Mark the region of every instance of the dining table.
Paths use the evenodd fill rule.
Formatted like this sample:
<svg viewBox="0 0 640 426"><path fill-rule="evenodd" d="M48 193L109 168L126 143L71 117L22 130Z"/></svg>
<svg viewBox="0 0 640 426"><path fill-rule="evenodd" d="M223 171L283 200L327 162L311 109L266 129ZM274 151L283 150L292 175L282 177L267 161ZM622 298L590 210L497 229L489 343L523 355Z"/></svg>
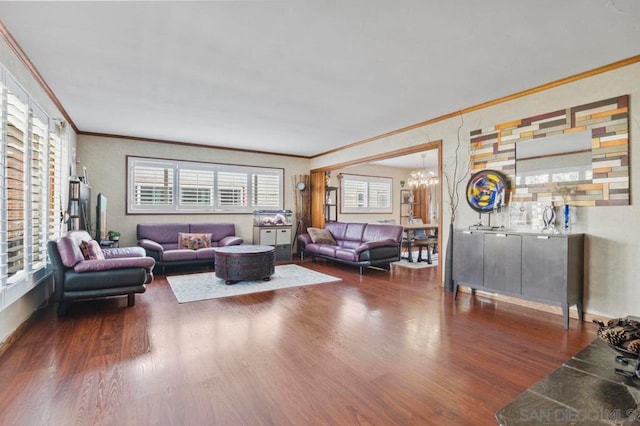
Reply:
<svg viewBox="0 0 640 426"><path fill-rule="evenodd" d="M432 233L433 235L437 235L438 227L438 223L413 223L409 224L403 224L403 231L406 236L407 256L406 258L408 262L413 262L412 255L412 250L413 242L415 238L415 231L424 230L426 234Z"/></svg>

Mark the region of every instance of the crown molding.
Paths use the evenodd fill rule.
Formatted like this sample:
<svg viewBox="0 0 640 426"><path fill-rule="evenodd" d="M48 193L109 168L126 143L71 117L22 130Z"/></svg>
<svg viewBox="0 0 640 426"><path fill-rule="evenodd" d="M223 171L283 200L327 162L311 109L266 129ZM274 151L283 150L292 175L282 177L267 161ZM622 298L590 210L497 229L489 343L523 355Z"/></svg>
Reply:
<svg viewBox="0 0 640 426"><path fill-rule="evenodd" d="M185 146L192 147L205 148L256 154L280 156L292 158L310 159L310 157L301 155L281 153L266 151L230 147L178 141L149 138L133 136L121 135L105 133L79 131L77 136L86 136L110 138L124 139L143 142L158 143Z"/></svg>
<svg viewBox="0 0 640 426"><path fill-rule="evenodd" d="M8 30L4 24L0 19L0 35L7 43L11 49L26 67L54 104L67 121L72 127L77 134L79 131L77 127L51 88L47 83L23 50Z"/></svg>
<svg viewBox="0 0 640 426"><path fill-rule="evenodd" d="M312 159L353 148L370 142L402 133L439 122L475 111L483 109L553 88L564 85L600 74L624 67L640 62L640 54L632 57L618 61L590 70L544 84L479 104L446 114L408 126L352 143L314 155L310 157Z"/></svg>

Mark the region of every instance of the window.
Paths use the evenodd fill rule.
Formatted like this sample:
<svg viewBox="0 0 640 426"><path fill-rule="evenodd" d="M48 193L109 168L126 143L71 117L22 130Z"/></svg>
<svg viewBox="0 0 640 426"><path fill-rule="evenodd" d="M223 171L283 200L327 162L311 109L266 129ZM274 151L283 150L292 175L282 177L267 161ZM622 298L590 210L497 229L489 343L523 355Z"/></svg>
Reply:
<svg viewBox="0 0 640 426"><path fill-rule="evenodd" d="M342 174L341 187L341 213L392 213L392 179L388 178L367 176L351 175Z"/></svg>
<svg viewBox="0 0 640 426"><path fill-rule="evenodd" d="M283 183L284 173L282 169L195 162L133 157L127 157L128 167L128 175L127 214L139 214L148 212L163 213L250 213L258 209L283 209Z"/></svg>
<svg viewBox="0 0 640 426"><path fill-rule="evenodd" d="M67 187L62 184L63 180L63 173L66 173L67 162L66 159L67 152L63 143L63 135L64 127L60 122L50 131L48 141L48 151L47 198L48 200L46 208L47 218L47 239L54 239L60 236L64 233L63 224L63 214L65 210L64 203L64 197L62 189Z"/></svg>
<svg viewBox="0 0 640 426"><path fill-rule="evenodd" d="M24 273L25 251L25 221L27 188L25 162L26 162L25 153L28 118L28 105L20 99L20 95L7 90L6 103L7 107L6 136L6 145L5 182L7 202L6 218L7 230L7 275L8 283L12 283L21 278ZM23 99L27 96L22 94Z"/></svg>
<svg viewBox="0 0 640 426"><path fill-rule="evenodd" d="M0 310L14 302L37 284L47 274L46 239L58 237L61 233L63 204L62 182L66 183L67 174L63 148L65 141L60 132L50 132L50 118L15 80L0 66L0 177L3 189L0 193Z"/></svg>

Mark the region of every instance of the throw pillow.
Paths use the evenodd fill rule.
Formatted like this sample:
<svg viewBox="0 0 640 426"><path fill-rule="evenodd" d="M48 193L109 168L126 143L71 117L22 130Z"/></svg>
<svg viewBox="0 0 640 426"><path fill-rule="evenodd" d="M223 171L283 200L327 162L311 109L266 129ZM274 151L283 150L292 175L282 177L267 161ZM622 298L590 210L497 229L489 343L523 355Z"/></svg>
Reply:
<svg viewBox="0 0 640 426"><path fill-rule="evenodd" d="M337 243L331 232L325 229L315 228L311 227L306 229L313 243L335 245L337 245Z"/></svg>
<svg viewBox="0 0 640 426"><path fill-rule="evenodd" d="M82 241L80 245L80 249L82 253L85 260L104 260L105 258L103 253L99 244L96 240L90 240L88 241Z"/></svg>
<svg viewBox="0 0 640 426"><path fill-rule="evenodd" d="M206 248L211 247L211 242L212 234L198 233L179 233L178 247L182 249L189 249L196 250L202 248Z"/></svg>

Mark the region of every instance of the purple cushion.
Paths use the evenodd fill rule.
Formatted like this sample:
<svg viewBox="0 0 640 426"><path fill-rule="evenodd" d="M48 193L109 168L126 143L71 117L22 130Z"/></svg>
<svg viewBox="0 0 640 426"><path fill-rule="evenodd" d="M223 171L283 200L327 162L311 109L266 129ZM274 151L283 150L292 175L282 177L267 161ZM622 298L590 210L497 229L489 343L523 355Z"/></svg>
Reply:
<svg viewBox="0 0 640 426"><path fill-rule="evenodd" d="M119 248L106 248L102 249L104 255L106 259L113 258L119 258L142 257L146 256L145 250L141 247L121 247Z"/></svg>
<svg viewBox="0 0 640 426"><path fill-rule="evenodd" d="M214 259L215 257L215 249L216 248L212 247L210 248L206 248L198 249L196 252L196 258L199 259Z"/></svg>
<svg viewBox="0 0 640 426"><path fill-rule="evenodd" d="M336 241L344 240L348 224L345 222L328 222L324 224L324 228L330 231Z"/></svg>
<svg viewBox="0 0 640 426"><path fill-rule="evenodd" d="M171 223L162 224L156 223L154 224L137 224L137 240L148 239L156 242L162 245L169 244L173 244L177 247L178 232L190 233L189 224Z"/></svg>
<svg viewBox="0 0 640 426"><path fill-rule="evenodd" d="M90 240L88 241L82 241L80 244L80 249L82 253L85 260L104 260L105 257L102 251L98 242L94 240Z"/></svg>
<svg viewBox="0 0 640 426"><path fill-rule="evenodd" d="M373 241L389 239L393 240L397 243L402 239L403 226L385 224L387 225L369 224L364 231L363 236L363 241Z"/></svg>
<svg viewBox="0 0 640 426"><path fill-rule="evenodd" d="M81 273L84 272L91 272L127 268L142 268L146 269L150 272L155 264L155 259L148 257L141 258L123 258L115 259L93 260L84 260L78 263L74 268L75 272Z"/></svg>
<svg viewBox="0 0 640 426"><path fill-rule="evenodd" d="M165 250L162 257L162 261L173 261L188 260L192 260L197 259L195 250L185 249L177 249L173 250Z"/></svg>
<svg viewBox="0 0 640 426"><path fill-rule="evenodd" d="M327 256L335 257L335 254L339 247L337 246L332 245L318 244L318 253Z"/></svg>
<svg viewBox="0 0 640 426"><path fill-rule="evenodd" d="M235 236L235 225L231 223L198 223L194 224L190 224L190 228L189 232L194 233L204 233L211 234L211 242L219 241L225 237L231 236Z"/></svg>
<svg viewBox="0 0 640 426"><path fill-rule="evenodd" d="M348 249L338 249L337 251L336 249L335 257L338 259L349 261L358 261L358 254L352 250Z"/></svg>
<svg viewBox="0 0 640 426"><path fill-rule="evenodd" d="M61 258L62 263L67 267L72 267L76 265L76 264L81 261L85 259L81 251L78 243L77 243L71 238L65 235L57 241L57 248Z"/></svg>
<svg viewBox="0 0 640 426"><path fill-rule="evenodd" d="M346 231L344 237L345 240L350 241L356 241L360 242L363 240L363 236L364 232L368 225L365 223L348 223Z"/></svg>

